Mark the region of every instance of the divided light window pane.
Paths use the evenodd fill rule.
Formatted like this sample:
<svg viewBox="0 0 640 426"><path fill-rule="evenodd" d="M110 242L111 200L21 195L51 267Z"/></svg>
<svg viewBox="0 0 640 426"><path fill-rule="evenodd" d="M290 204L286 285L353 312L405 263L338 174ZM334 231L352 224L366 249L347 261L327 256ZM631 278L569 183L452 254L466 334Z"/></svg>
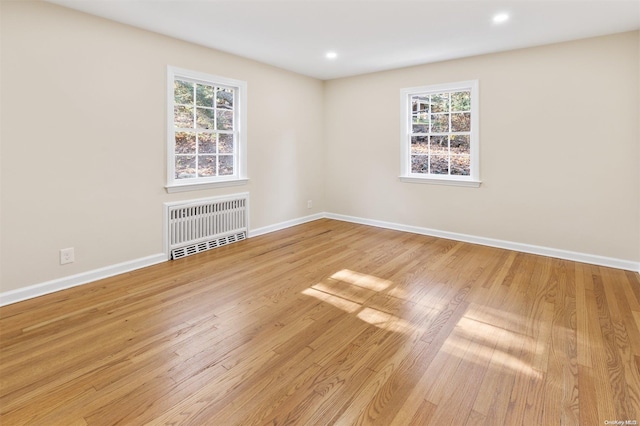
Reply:
<svg viewBox="0 0 640 426"><path fill-rule="evenodd" d="M236 91L231 88L200 82L196 83L176 77L174 81L174 158L175 162L174 179L179 180L205 178L214 178L220 176L229 176L235 174L237 135L235 113L234 108Z"/></svg>
<svg viewBox="0 0 640 426"><path fill-rule="evenodd" d="M472 171L472 162L473 138L478 136L472 133L474 116L472 109L472 87L445 89L440 86L441 90L433 90L429 87L425 87L423 92L409 93L409 89L405 89L402 93L408 93L409 112L408 146L405 150L408 163L405 176L426 177L461 177L471 179Z"/></svg>

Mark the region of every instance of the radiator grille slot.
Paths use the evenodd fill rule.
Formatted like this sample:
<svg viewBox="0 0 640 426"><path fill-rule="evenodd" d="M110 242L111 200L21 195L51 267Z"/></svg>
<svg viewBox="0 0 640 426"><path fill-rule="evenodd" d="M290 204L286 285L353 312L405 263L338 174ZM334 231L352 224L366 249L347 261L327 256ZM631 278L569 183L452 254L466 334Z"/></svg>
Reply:
<svg viewBox="0 0 640 426"><path fill-rule="evenodd" d="M171 253L172 259L176 259L225 245L246 239L246 232L236 234L214 240L208 241L179 248L173 249Z"/></svg>
<svg viewBox="0 0 640 426"><path fill-rule="evenodd" d="M168 205L168 228L169 249L173 260L246 239L248 227L247 223L248 194L240 194L232 197L213 198Z"/></svg>

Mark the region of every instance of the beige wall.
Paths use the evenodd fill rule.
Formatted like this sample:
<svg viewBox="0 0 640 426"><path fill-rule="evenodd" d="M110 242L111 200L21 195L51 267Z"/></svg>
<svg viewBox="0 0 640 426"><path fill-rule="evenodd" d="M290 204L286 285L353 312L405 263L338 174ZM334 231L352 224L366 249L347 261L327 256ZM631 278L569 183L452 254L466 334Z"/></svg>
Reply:
<svg viewBox="0 0 640 426"><path fill-rule="evenodd" d="M252 230L323 211L640 262L640 135L639 32L623 34L323 82L238 57L40 2L1 2L1 10L1 213L1 293L161 253L162 249L162 202L250 191ZM165 193L165 75L166 64L248 81L248 166L250 182L247 186L173 194ZM399 89L406 87L473 79L480 79L481 185L480 189L399 183ZM76 251L76 263L59 266L59 249L73 246ZM314 201L314 209L305 208L308 198Z"/></svg>
<svg viewBox="0 0 640 426"><path fill-rule="evenodd" d="M327 212L352 216L634 261L640 261L640 181L638 173L640 153L639 114L639 32L628 33L420 66L325 82L325 141L327 152L326 174ZM473 188L403 183L399 181L400 141L399 92L401 88L478 79L480 91L480 188Z"/></svg>
<svg viewBox="0 0 640 426"><path fill-rule="evenodd" d="M19 288L161 253L163 202L249 191L251 195L251 229L258 228L320 212L323 205L323 162L322 107L323 85L320 81L266 65L44 3L34 2L2 2L1 138L2 206L1 293ZM165 193L166 174L165 103L166 64L248 81L248 166L250 183L244 186L175 194ZM59 266L59 249L74 246L76 263ZM315 209L307 210L307 199L313 199Z"/></svg>

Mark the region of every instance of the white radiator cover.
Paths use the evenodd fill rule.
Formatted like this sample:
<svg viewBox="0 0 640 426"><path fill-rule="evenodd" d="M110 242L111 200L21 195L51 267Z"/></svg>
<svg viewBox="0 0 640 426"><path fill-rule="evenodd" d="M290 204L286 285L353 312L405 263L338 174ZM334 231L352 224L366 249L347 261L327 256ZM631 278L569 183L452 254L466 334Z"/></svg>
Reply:
<svg viewBox="0 0 640 426"><path fill-rule="evenodd" d="M241 193L224 196L165 203L165 251L171 259L176 259L246 239L248 231L248 217L249 193Z"/></svg>

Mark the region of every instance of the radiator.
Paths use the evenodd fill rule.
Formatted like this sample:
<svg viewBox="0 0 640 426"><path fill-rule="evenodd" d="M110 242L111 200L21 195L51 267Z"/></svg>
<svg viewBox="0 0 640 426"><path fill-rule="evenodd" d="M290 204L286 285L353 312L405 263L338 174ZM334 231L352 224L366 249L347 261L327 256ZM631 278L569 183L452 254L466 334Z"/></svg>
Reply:
<svg viewBox="0 0 640 426"><path fill-rule="evenodd" d="M165 203L168 226L168 239L170 258L176 259L246 239L248 228L248 192L231 196L218 197L175 203Z"/></svg>

